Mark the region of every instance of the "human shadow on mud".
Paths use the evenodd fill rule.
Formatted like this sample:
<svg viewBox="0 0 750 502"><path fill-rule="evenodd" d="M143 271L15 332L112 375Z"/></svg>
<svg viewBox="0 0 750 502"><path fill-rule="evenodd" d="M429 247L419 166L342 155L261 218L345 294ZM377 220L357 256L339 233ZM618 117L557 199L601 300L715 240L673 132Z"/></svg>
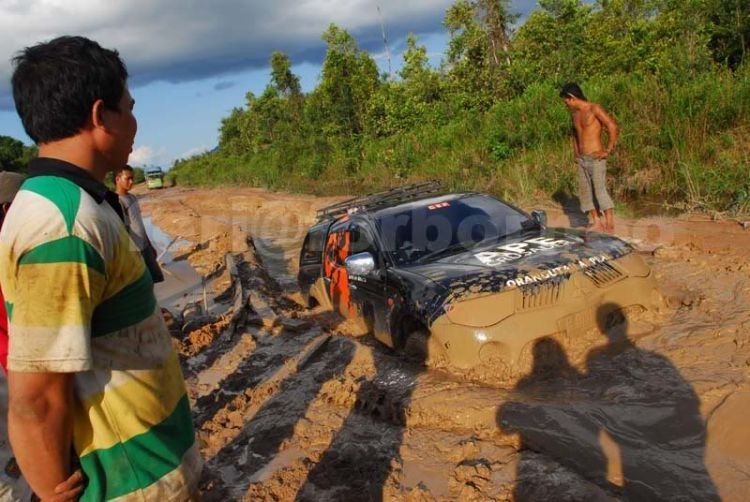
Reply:
<svg viewBox="0 0 750 502"><path fill-rule="evenodd" d="M312 401L317 397L322 386L342 372L351 361L354 353L354 344L345 338L334 337L299 368L298 372L283 380L276 394L261 406L250 421L244 424L241 431L211 459L207 463L202 482L203 498L206 502L233 500L244 495L251 483L259 481L258 474L279 452L284 441L292 437L297 424L305 415Z"/></svg>
<svg viewBox="0 0 750 502"><path fill-rule="evenodd" d="M536 341L532 349L533 363L531 372L520 380L514 388L513 399L499 408L497 415L497 424L504 434L516 434L520 435L519 455L516 468L516 482L514 488L514 500L523 501L564 500L597 500L602 494L598 489L585 486L577 476L566 476L560 464L572 467L579 471L597 472L605 459L596 448L586 447L586 443L595 443L597 431L595 424L574 420L566 420L566 414L573 412L577 397L576 387L583 376L569 362L563 348L558 341L549 336Z"/></svg>
<svg viewBox="0 0 750 502"><path fill-rule="evenodd" d="M690 385L667 358L657 353L639 348L628 338L628 322L620 307L614 304L604 304L596 313L600 331L607 339L606 345L591 350L586 358L586 374L581 374L570 368L561 346L553 349L562 359L562 370L551 372L538 370L536 346L534 370L517 385L516 391L518 399L503 406L498 413L498 424L504 431L520 433L523 454L517 471L516 494L517 500L541 500L554 495L557 500L596 499L615 496L624 500L719 500L716 488L704 464L706 428L699 411L699 399ZM540 474L542 456L568 468L574 473L567 486L558 485L544 488L544 478ZM546 388L540 392L542 382ZM585 479L592 483L580 483Z"/></svg>
<svg viewBox="0 0 750 502"><path fill-rule="evenodd" d="M619 445L623 484L623 497L627 500L650 500L689 499L707 501L719 500L716 487L704 463L707 427L700 413L700 401L694 390L666 356L637 347L628 337L628 321L620 307L614 304L605 304L599 308L597 316L600 332L607 336L607 345L589 352L586 360L588 387L599 391L595 395L602 403L601 428Z"/></svg>
<svg viewBox="0 0 750 502"><path fill-rule="evenodd" d="M409 356L411 364L405 364L402 358L379 357L375 355L376 376L360 386L354 406L319 461L309 473L305 483L297 494L297 501L310 501L323 500L379 502L385 500L383 491L395 465L400 463L400 449L406 424L406 411L417 383L417 377L425 368L423 362L426 355L417 351Z"/></svg>
<svg viewBox="0 0 750 502"><path fill-rule="evenodd" d="M562 190L559 190L552 195L553 200L557 202L561 207L568 219L570 227L586 227L589 223L588 215L582 211L580 200L577 196L570 194Z"/></svg>

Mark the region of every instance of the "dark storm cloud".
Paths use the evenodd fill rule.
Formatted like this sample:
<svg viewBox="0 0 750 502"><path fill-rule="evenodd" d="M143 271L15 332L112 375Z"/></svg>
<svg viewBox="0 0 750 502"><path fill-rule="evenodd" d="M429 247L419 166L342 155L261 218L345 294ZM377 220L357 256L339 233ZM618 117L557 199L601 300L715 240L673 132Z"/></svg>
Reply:
<svg viewBox="0 0 750 502"><path fill-rule="evenodd" d="M215 0L211 2L186 2L179 0L132 0L128 2L106 2L99 0L69 0L63 3L46 0L0 0L0 109L13 105L9 95L10 57L23 47L64 34L80 34L99 41L103 46L117 48L127 62L134 86L161 79L174 83L228 74L241 70L266 67L271 51L280 50L289 54L295 64L306 62L319 63L325 54L325 46L320 36L332 21L353 33L361 47L379 53L383 48L380 21L384 21L389 39L395 43L409 32L430 33L441 31L444 12L453 0ZM537 2L521 0L514 2L514 10L525 15Z"/></svg>
<svg viewBox="0 0 750 502"><path fill-rule="evenodd" d="M213 89L216 91L220 91L224 90L229 89L237 85L237 81L222 81L215 84L214 83Z"/></svg>

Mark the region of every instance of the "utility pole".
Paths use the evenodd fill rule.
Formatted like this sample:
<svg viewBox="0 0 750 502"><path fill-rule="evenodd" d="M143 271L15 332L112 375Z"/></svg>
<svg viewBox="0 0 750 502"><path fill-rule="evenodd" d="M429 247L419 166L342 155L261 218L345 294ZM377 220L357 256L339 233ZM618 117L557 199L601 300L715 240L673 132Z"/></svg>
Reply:
<svg viewBox="0 0 750 502"><path fill-rule="evenodd" d="M381 10L379 5L377 5L377 9L380 20L382 36L387 58L388 68L388 74L389 80L393 80L393 76L391 62L391 56L387 40L385 29L384 22Z"/></svg>

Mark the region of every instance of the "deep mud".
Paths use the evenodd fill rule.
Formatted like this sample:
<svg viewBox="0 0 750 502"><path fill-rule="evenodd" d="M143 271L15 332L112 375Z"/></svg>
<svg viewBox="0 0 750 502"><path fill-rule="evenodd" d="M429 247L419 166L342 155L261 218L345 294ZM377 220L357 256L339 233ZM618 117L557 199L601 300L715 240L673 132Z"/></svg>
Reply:
<svg viewBox="0 0 750 502"><path fill-rule="evenodd" d="M170 190L145 196L141 204L156 224L171 236L185 239L171 259L184 258L209 281L207 286L217 318L183 309L201 301L194 288L177 313L174 330L193 404L196 428L207 466L202 486L205 500L711 500L746 501L750 490L750 259L750 232L736 223L659 218L620 222L619 234L635 243L655 270L666 304L659 312L631 313L624 319L559 344L553 337L535 348L528 373L517 381L500 383L480 373L429 370L380 345L330 313L304 310L294 284L297 253L316 209L331 200L237 189L208 190ZM548 208L553 226L577 222L556 208ZM236 266L227 266L226 253L234 255Z"/></svg>

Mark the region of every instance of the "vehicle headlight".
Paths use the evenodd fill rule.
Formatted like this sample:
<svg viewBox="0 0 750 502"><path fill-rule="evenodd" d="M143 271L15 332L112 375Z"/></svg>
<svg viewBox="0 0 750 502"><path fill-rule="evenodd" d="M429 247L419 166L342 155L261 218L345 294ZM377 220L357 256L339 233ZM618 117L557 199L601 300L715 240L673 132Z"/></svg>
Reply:
<svg viewBox="0 0 750 502"><path fill-rule="evenodd" d="M634 253L631 253L620 258L614 262L617 266L625 271L628 276L635 277L646 277L651 273L651 269L645 262L642 257Z"/></svg>
<svg viewBox="0 0 750 502"><path fill-rule="evenodd" d="M515 304L512 292L506 292L504 293L492 294L477 298L470 299L452 304L447 308L447 316L450 321L455 324L473 327L486 327L491 326L499 322L513 314L515 309Z"/></svg>

